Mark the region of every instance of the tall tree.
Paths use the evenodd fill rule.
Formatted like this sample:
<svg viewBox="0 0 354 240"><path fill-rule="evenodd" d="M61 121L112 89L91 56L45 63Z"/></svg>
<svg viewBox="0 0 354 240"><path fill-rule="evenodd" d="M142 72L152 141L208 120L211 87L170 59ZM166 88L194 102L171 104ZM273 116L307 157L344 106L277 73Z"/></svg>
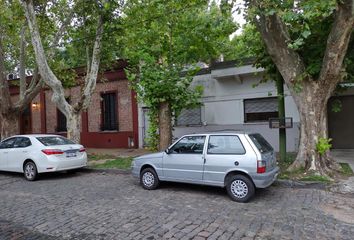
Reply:
<svg viewBox="0 0 354 240"><path fill-rule="evenodd" d="M31 79L28 83L25 72L26 68L30 68L34 67L30 58L26 54L29 50L27 43L28 38L27 37L25 18L21 17L21 5L17 2L0 1L0 20L1 24L0 29L0 135L2 139L19 133L19 118L21 114L29 105L32 100L40 91L42 84L36 69ZM11 98L10 91L10 86L11 84L19 86L20 92L18 99ZM19 76L19 80L8 81L7 77L8 73L14 76Z"/></svg>
<svg viewBox="0 0 354 240"><path fill-rule="evenodd" d="M339 82L343 80L346 65L343 64L347 51L354 24L353 0L334 1L336 0L318 1L313 0L307 1L278 1L272 0L268 1L248 0L247 4L248 8L248 17L258 28L269 54L279 70L293 97L299 111L301 124L299 152L292 168L305 167L306 170L325 175L329 175L339 168L329 155L327 128L327 102Z"/></svg>
<svg viewBox="0 0 354 240"><path fill-rule="evenodd" d="M243 26L243 30L241 34L234 37L227 46L225 53L225 59L230 60L236 60L238 64L242 65L246 59L246 61L253 60L253 65L258 68L263 68L264 70L263 78L259 81L261 83L269 81L275 81L277 91L278 105L278 116L281 120L285 118L285 104L284 85L284 81L273 61L267 52L265 46L257 29L253 24L248 23ZM286 160L286 128L279 128L279 153L281 162Z"/></svg>
<svg viewBox="0 0 354 240"><path fill-rule="evenodd" d="M58 26L54 25L61 34L65 32L68 36L65 37L59 36L59 39L66 42L76 41L68 39L72 32L78 34L83 39L95 39L92 41L86 41L86 75L81 86L81 94L76 102L70 103L66 97L62 81L59 80L59 75L54 72L55 67L50 66L56 64L51 62L52 58L55 59L52 51L45 53L44 44L49 41L51 47L56 49L59 47L52 44L52 39L48 38L43 41L37 21L37 17L42 17L38 11L36 16L36 10L41 7L48 8L48 3L43 6L34 6L33 0L24 0L23 5L31 35L32 43L34 49L36 62L41 76L45 82L53 90L52 100L67 119L67 133L68 137L76 142L80 142L80 117L83 110L87 109L90 103L92 94L96 86L97 76L99 70L103 35L106 21L110 19L114 8L117 3L113 1L97 1L85 2L78 0L70 3L63 0L61 6L66 7L69 13L64 18L63 23ZM55 21L51 15L47 12L46 17ZM58 13L58 18L62 17L63 8ZM71 27L70 31L66 28L69 26Z"/></svg>
<svg viewBox="0 0 354 240"><path fill-rule="evenodd" d="M220 55L229 35L235 30L236 26L232 21L231 14L231 9L226 1L222 1L221 7L214 2L209 5L209 1L201 0L186 1L174 0L166 2L162 1L144 1L132 0L127 3L124 11L126 15L124 28L125 32L125 55L130 61L132 65L138 65L137 81L132 82L140 100L150 108L150 134L154 147L158 145L161 150L166 148L171 143L172 137L172 122L178 115L182 108L196 105L201 94L200 88L195 90L190 85L192 79L190 75L182 77L181 70L191 68L193 64L199 61L209 61L217 59ZM158 131L160 138L155 138Z"/></svg>

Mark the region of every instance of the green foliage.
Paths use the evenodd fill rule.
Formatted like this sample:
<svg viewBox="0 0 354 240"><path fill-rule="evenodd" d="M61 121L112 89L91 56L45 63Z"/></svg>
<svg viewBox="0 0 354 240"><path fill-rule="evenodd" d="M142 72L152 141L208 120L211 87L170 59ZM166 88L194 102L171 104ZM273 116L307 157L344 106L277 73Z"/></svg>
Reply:
<svg viewBox="0 0 354 240"><path fill-rule="evenodd" d="M117 158L113 155L105 154L98 154L90 153L92 154L88 154L88 161L95 161L107 159L113 159Z"/></svg>
<svg viewBox="0 0 354 240"><path fill-rule="evenodd" d="M320 175L309 175L305 176L299 179L301 181L308 181L315 182L330 183L331 181L328 177Z"/></svg>
<svg viewBox="0 0 354 240"><path fill-rule="evenodd" d="M304 62L306 67L306 76L311 78L317 81L322 64L324 53L326 48L327 40L333 22L335 11L337 7L338 1L334 0L328 0L320 1L316 0L302 1L287 1L268 0L260 2L260 6L254 7L249 6L247 10L247 18L249 23L253 23L257 19L257 15L263 14L268 15L272 15L277 14L286 25L289 33L290 39L288 47L296 51ZM345 62L346 69L348 74L344 74L343 77L345 80L352 79L353 75L353 68L347 66L352 64L354 58L353 47L349 47ZM255 56L260 56L261 53L256 52ZM350 46L354 46L353 39ZM301 87L296 89L301 91Z"/></svg>
<svg viewBox="0 0 354 240"><path fill-rule="evenodd" d="M114 160L109 160L104 163L98 164L93 165L94 168L105 169L118 169L127 170L131 168L132 158L133 157L128 157L124 158L117 158Z"/></svg>
<svg viewBox="0 0 354 240"><path fill-rule="evenodd" d="M346 176L353 176L354 174L354 173L349 164L347 163L339 163L339 164L341 167L341 173Z"/></svg>
<svg viewBox="0 0 354 240"><path fill-rule="evenodd" d="M158 145L158 112L160 103L169 102L173 117L177 117L183 108L187 108L196 106L199 104L199 100L202 94L202 88L198 86L194 88L190 86L196 69L184 72L184 75L181 75L182 71L182 67L163 65L165 64L156 64L152 61L146 60L140 67L139 71L133 68L127 69L127 75L133 89L137 92L138 100L144 103L149 109L149 119L150 123L147 142L151 149L156 150Z"/></svg>
<svg viewBox="0 0 354 240"><path fill-rule="evenodd" d="M199 61L208 62L219 57L223 50L225 43L229 41L228 36L235 31L236 27L232 20L231 11L232 7L224 0L219 7L214 1L209 5L209 1L203 0L194 0L148 1L132 0L127 2L124 11L125 15L123 22L124 33L123 37L124 51L123 57L129 59L132 67L126 71L132 87L137 93L139 101L149 108L149 117L150 123L148 141L150 147L156 149L158 145L158 111L161 103L168 103L171 109L172 118L176 118L183 108L196 107L203 92L201 86L191 86L193 77L199 69L194 65Z"/></svg>
<svg viewBox="0 0 354 240"><path fill-rule="evenodd" d="M333 146L329 143L333 140L329 138L319 138L318 143L316 145L316 151L321 155L325 154L325 153Z"/></svg>
<svg viewBox="0 0 354 240"><path fill-rule="evenodd" d="M340 99L335 99L332 103L331 108L332 112L336 112L334 113L340 112L342 107L342 103L341 103Z"/></svg>
<svg viewBox="0 0 354 240"><path fill-rule="evenodd" d="M154 108L150 108L148 113L149 123L150 124L149 126L147 135L145 140L149 149L149 150L156 151L158 150L159 142L159 127L158 114L158 110Z"/></svg>

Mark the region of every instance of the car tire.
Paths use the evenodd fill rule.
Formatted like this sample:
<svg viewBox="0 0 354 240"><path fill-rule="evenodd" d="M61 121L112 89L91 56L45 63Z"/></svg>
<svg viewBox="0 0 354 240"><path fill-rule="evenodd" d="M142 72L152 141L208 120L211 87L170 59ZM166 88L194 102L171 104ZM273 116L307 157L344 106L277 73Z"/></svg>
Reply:
<svg viewBox="0 0 354 240"><path fill-rule="evenodd" d="M227 192L229 196L233 201L240 202L244 203L247 202L254 196L255 192L255 187L251 179L245 176L241 175L235 175L231 177L230 177L229 181L228 181L226 186Z"/></svg>
<svg viewBox="0 0 354 240"><path fill-rule="evenodd" d="M140 175L140 182L143 188L147 190L153 190L157 188L159 184L159 180L157 175L154 169L150 168L147 168L143 170Z"/></svg>
<svg viewBox="0 0 354 240"><path fill-rule="evenodd" d="M30 161L28 161L24 166L23 172L24 170L24 175L25 179L29 181L33 181L37 179L38 175L37 167L36 166L34 162Z"/></svg>

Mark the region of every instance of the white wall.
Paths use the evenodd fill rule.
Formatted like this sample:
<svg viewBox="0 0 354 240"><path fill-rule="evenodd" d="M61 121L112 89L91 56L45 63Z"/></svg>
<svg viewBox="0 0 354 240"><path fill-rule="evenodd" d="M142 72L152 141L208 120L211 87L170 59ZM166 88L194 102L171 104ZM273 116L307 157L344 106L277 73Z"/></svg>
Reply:
<svg viewBox="0 0 354 240"><path fill-rule="evenodd" d="M244 99L273 97L277 96L275 82L271 81L260 83L262 76L261 70L253 68L252 66L248 65L249 66L235 67L223 69L211 70L210 74L199 75L195 77L192 85L202 85L204 89L202 101L203 105L202 110L202 118L203 126L195 127L187 127L179 126L175 127L174 136L179 137L185 134L209 131L216 131L226 129L231 129L252 132L259 132L271 143L277 151L279 147L278 134L278 129L269 129L268 122L254 123L244 123ZM285 85L285 101L286 117L293 117L294 127L291 129L287 129L287 147L288 151L296 151L298 145L299 127L299 115L295 104L288 90Z"/></svg>
<svg viewBox="0 0 354 240"><path fill-rule="evenodd" d="M204 89L202 101L204 105L205 117L202 121L208 124L244 124L244 112L243 99L274 97L276 96L276 90L274 81L269 81L265 83L259 83L262 78L261 74L248 74L239 76L239 78L230 77L219 80L211 77L213 73L212 74L196 76L193 85L202 85ZM285 93L286 117L292 117L294 122L299 122L299 117L298 112L295 104L286 87Z"/></svg>
<svg viewBox="0 0 354 240"><path fill-rule="evenodd" d="M258 123L244 123L244 111L243 100L246 99L276 97L276 89L274 81L269 81L265 83L260 83L262 76L262 70L253 68L250 64L246 66L212 70L209 74L197 75L193 81L192 86L198 85L202 85L204 89L202 101L203 105L201 114L203 126L192 127L176 126L174 132L174 137L179 137L185 134L209 131L213 131L227 129L244 130L250 132L260 132L273 146L277 151L279 146L278 137L278 130L269 128L268 122ZM286 117L293 117L294 127L291 129L287 129L287 145L288 151L296 151L298 143L299 129L299 115L294 100L285 86L285 101ZM139 114L139 130L141 131L143 128L141 120L143 115ZM142 139L138 142L142 143ZM141 112L141 107L138 111Z"/></svg>

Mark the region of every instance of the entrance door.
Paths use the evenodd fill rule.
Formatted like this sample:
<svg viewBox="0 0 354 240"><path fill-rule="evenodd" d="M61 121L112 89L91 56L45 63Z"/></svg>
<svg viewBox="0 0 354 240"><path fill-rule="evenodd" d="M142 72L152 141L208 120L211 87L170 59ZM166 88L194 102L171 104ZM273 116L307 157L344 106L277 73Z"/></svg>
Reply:
<svg viewBox="0 0 354 240"><path fill-rule="evenodd" d="M332 148L337 149L354 149L354 96L341 96L339 97L333 97L329 100L328 107L328 127L329 137L332 138ZM339 112L332 112L332 106L334 101L340 101L341 105L341 108Z"/></svg>
<svg viewBox="0 0 354 240"><path fill-rule="evenodd" d="M31 109L30 104L24 111L21 115L20 118L20 133L23 134L31 134L32 132L31 114Z"/></svg>

